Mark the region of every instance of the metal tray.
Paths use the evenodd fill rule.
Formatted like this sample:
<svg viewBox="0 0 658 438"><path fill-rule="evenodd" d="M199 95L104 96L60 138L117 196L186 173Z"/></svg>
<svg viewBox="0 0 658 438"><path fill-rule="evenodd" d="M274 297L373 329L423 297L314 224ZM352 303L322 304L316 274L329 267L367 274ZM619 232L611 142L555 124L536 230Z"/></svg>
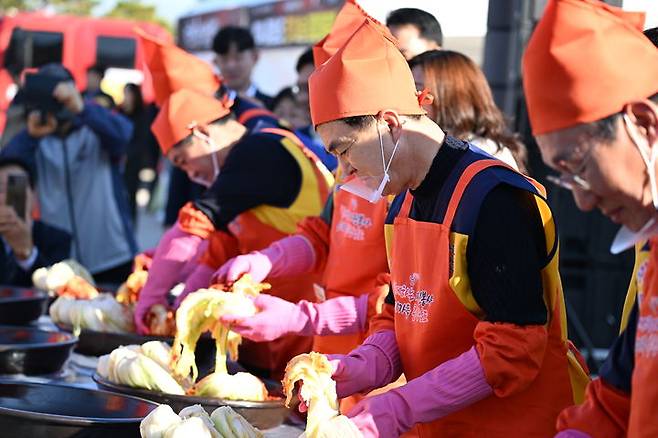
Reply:
<svg viewBox="0 0 658 438"><path fill-rule="evenodd" d="M150 401L111 392L49 384L8 382L0 380L0 427L0 435L10 437L87 438L140 438L139 425L142 419L158 406Z"/></svg>
<svg viewBox="0 0 658 438"><path fill-rule="evenodd" d="M210 414L217 408L221 406L229 406L246 419L249 423L262 430L278 427L291 414L290 409L285 407L283 398L278 397L280 389L272 382L264 381L268 390L276 398L261 402L224 400L217 398L209 398L203 397L174 395L116 384L107 380L95 373L92 377L99 387L103 389L146 399L161 404L168 404L176 413L184 408L199 403Z"/></svg>
<svg viewBox="0 0 658 438"><path fill-rule="evenodd" d="M31 375L55 373L60 370L70 355L77 341L75 337L67 333L41 330L34 328L15 326L0 326L0 374L18 374Z"/></svg>
<svg viewBox="0 0 658 438"><path fill-rule="evenodd" d="M25 325L37 319L44 313L48 299L48 295L44 292L39 290L31 289L18 288L10 286L0 286L0 324L15 325Z"/></svg>

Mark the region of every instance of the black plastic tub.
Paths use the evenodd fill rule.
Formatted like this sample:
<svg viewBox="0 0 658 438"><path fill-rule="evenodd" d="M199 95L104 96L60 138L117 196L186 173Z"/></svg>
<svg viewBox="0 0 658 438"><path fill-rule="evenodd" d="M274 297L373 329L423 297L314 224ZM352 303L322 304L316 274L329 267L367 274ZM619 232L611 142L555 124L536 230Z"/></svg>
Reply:
<svg viewBox="0 0 658 438"><path fill-rule="evenodd" d="M67 332L47 331L29 327L13 326L0 326L0 374L17 374L34 375L55 373L61 370L76 344L77 338Z"/></svg>
<svg viewBox="0 0 658 438"><path fill-rule="evenodd" d="M93 438L140 438L139 425L142 419L158 406L157 404L134 397L104 391L47 384L6 382L0 380L0 435L4 437Z"/></svg>
<svg viewBox="0 0 658 438"><path fill-rule="evenodd" d="M32 289L25 289L6 286L0 286L0 324L13 325L26 325L38 319L45 311L48 299L48 295L43 291Z"/></svg>

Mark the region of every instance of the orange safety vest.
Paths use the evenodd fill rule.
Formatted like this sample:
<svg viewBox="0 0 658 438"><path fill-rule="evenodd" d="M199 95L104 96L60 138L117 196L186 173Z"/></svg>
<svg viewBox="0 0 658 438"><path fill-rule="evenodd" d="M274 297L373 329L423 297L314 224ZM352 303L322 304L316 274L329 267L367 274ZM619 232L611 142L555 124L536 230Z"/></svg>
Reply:
<svg viewBox="0 0 658 438"><path fill-rule="evenodd" d="M465 265L468 236L454 232L452 226L465 190L474 177L485 169L505 165L497 160L479 159L469 165L460 176L447 208L443 223L416 222L408 217L413 198L408 192L398 216L394 219L391 252L391 269L392 285L395 298L395 329L405 377L411 380L474 347L474 332L483 312L478 308L471 291ZM529 387L506 397L491 396L455 413L430 423L418 425L419 435L423 437L549 437L554 435L557 416L562 409L582 400L582 391L588 379L574 355L566 338L566 317L558 271L557 240L550 211L543 197L542 188L533 191L544 224L549 254L554 254L542 272L545 299L549 312L547 328L549 338L541 368ZM512 183L522 189L530 190L526 181L519 176L512 179Z"/></svg>
<svg viewBox="0 0 658 438"><path fill-rule="evenodd" d="M319 215L333 183L333 177L320 161L291 131L275 128L266 128L259 132L277 134L283 137L281 143L296 160L302 171L302 182L300 192L291 206L284 208L262 205L240 214L227 226L237 242L237 254L244 254L267 247L272 243L295 232L297 223L305 217ZM282 378L287 362L293 357L310 350L312 345L312 338L289 335L268 343L257 343L244 339L239 351L239 361L253 369L260 370L265 374L270 373L273 378ZM274 279L268 282L272 285L271 293L291 302L297 302L303 299L314 301L314 283L319 282L319 276L311 275L301 275ZM211 243L209 247L210 253L202 261L212 267L219 268L231 254L226 254ZM217 237L223 233L213 233Z"/></svg>

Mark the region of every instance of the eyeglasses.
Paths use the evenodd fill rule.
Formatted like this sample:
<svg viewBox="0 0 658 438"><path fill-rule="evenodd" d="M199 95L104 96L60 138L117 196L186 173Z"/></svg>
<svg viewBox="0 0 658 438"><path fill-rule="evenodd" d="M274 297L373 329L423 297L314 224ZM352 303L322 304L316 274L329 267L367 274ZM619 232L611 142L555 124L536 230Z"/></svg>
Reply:
<svg viewBox="0 0 658 438"><path fill-rule="evenodd" d="M562 188L572 191L576 188L580 190L591 190L590 184L581 176L584 172L588 163L594 145L590 145L583 157L580 164L576 170L572 172L562 172L558 175L547 175L547 180L552 183Z"/></svg>
<svg viewBox="0 0 658 438"><path fill-rule="evenodd" d="M576 188L580 190L590 190L591 188L588 182L581 177L577 175L547 175L546 178L548 181L562 188L572 191Z"/></svg>

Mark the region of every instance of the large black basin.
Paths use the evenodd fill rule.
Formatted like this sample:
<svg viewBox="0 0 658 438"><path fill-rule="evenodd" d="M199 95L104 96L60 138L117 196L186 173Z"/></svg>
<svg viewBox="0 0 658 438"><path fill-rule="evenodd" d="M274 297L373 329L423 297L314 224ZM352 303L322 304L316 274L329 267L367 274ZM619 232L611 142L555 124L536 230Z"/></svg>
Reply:
<svg viewBox="0 0 658 438"><path fill-rule="evenodd" d="M69 357L77 341L75 337L69 333L41 330L29 327L11 326L0 326L0 374L22 374L29 375L54 373L59 371Z"/></svg>
<svg viewBox="0 0 658 438"><path fill-rule="evenodd" d="M0 324L15 325L24 325L36 320L43 314L48 300L48 296L45 292L38 290L17 288L9 286L0 286Z"/></svg>
<svg viewBox="0 0 658 438"><path fill-rule="evenodd" d="M10 437L87 438L140 438L139 425L142 419L158 405L139 398L103 391L46 384L4 382L0 380L0 435Z"/></svg>

